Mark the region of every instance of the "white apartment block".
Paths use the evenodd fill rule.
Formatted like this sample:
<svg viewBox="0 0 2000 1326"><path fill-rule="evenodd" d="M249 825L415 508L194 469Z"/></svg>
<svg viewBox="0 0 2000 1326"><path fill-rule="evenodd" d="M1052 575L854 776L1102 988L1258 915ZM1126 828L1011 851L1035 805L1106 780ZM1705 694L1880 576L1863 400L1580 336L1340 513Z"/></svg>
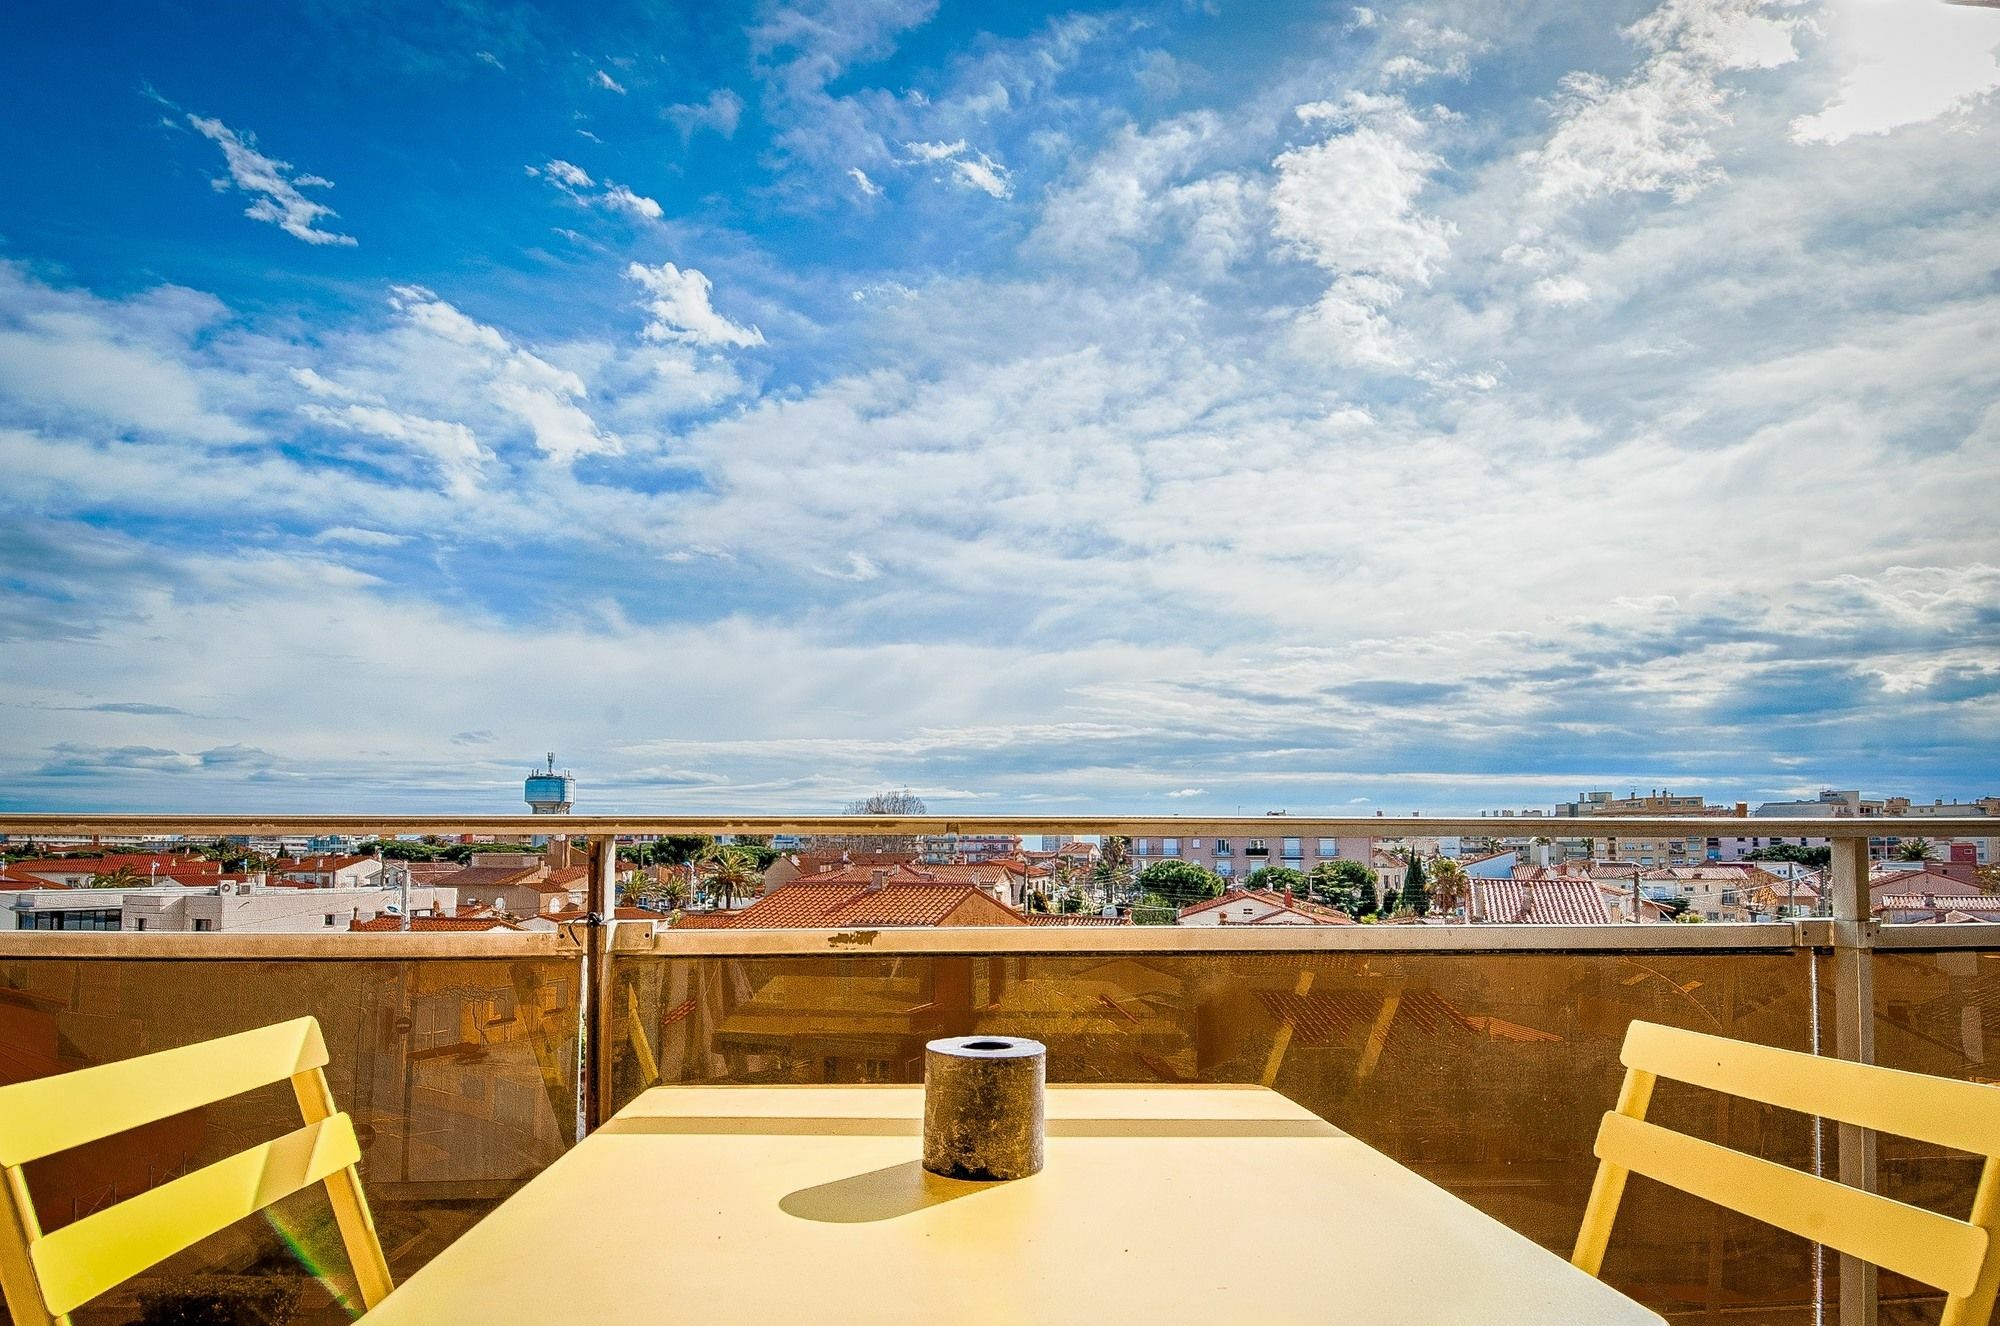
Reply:
<svg viewBox="0 0 2000 1326"><path fill-rule="evenodd" d="M0 930L45 931L107 931L187 933L346 933L353 920L369 920L401 904L400 889L287 887L252 881L226 880L211 886L168 885L130 888L36 889L0 894ZM455 888L416 885L409 890L411 916L452 915L458 906Z"/></svg>
<svg viewBox="0 0 2000 1326"><path fill-rule="evenodd" d="M1318 862L1344 858L1370 864L1374 854L1374 839L1361 837L1288 836L1281 833L1268 833L1255 836L1208 836L1133 838L1131 855L1136 871L1162 859L1185 859L1210 870L1227 881L1242 881L1262 866L1280 866L1308 873Z"/></svg>

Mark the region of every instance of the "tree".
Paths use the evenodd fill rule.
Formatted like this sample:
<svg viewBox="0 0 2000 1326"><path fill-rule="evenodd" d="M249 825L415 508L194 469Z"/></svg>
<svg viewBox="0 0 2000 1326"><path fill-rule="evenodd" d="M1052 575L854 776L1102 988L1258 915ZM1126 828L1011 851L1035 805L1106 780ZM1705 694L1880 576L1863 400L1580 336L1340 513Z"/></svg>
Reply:
<svg viewBox="0 0 2000 1326"><path fill-rule="evenodd" d="M1900 841L1895 851L1895 858L1900 861L1909 862L1921 862L1931 859L1937 845L1929 839L1917 837Z"/></svg>
<svg viewBox="0 0 2000 1326"><path fill-rule="evenodd" d="M656 904L666 910L675 911L684 908L689 900L690 890L681 870L669 868L669 872L658 876L654 892Z"/></svg>
<svg viewBox="0 0 2000 1326"><path fill-rule="evenodd" d="M1069 889L1060 893L1057 906L1059 911L1064 914L1081 914L1085 909L1086 903L1082 894L1074 889Z"/></svg>
<svg viewBox="0 0 2000 1326"><path fill-rule="evenodd" d="M89 882L90 888L128 888L142 886L147 883L148 876L142 875L128 862L117 866L113 871L93 874Z"/></svg>
<svg viewBox="0 0 2000 1326"><path fill-rule="evenodd" d="M1155 894L1146 894L1131 908L1131 918L1134 925L1178 925L1178 910L1170 900Z"/></svg>
<svg viewBox="0 0 2000 1326"><path fill-rule="evenodd" d="M1407 855L1407 866L1401 890L1400 905L1419 917L1425 916L1429 911L1430 897L1425 868L1423 860L1414 850Z"/></svg>
<svg viewBox="0 0 2000 1326"><path fill-rule="evenodd" d="M816 835L813 844L816 849L834 851L917 854L919 844L916 837L904 834L857 832L844 834ZM907 817L927 814L927 807L923 800L907 788L887 791L849 802L843 811L846 815Z"/></svg>
<svg viewBox="0 0 2000 1326"><path fill-rule="evenodd" d="M710 889L723 894L725 907L732 906L740 891L753 891L762 884L762 875L755 865L754 857L741 849L730 845L713 844L704 854L697 866Z"/></svg>
<svg viewBox="0 0 2000 1326"><path fill-rule="evenodd" d="M1048 914L1052 911L1050 897L1045 890L1039 888L1029 892L1026 911L1038 914Z"/></svg>
<svg viewBox="0 0 2000 1326"><path fill-rule="evenodd" d="M696 834L662 836L650 845L649 861L655 865L683 866L698 860L705 851L715 843L710 835Z"/></svg>
<svg viewBox="0 0 2000 1326"><path fill-rule="evenodd" d="M1433 901L1440 911L1448 915L1455 913L1464 916L1468 914L1470 887L1470 879L1461 863L1455 858L1439 857L1430 863L1430 878Z"/></svg>
<svg viewBox="0 0 2000 1326"><path fill-rule="evenodd" d="M1831 865L1831 846L1807 847L1796 844L1779 843L1752 850L1745 855L1748 860L1768 860L1796 862L1815 869L1826 869Z"/></svg>
<svg viewBox="0 0 2000 1326"><path fill-rule="evenodd" d="M1131 882L1130 838L1121 836L1110 836L1102 839L1096 864L1092 875L1109 896L1114 896L1128 887Z"/></svg>
<svg viewBox="0 0 2000 1326"><path fill-rule="evenodd" d="M1339 858L1317 862L1308 875L1308 883L1313 894L1329 905L1351 916L1364 915L1374 910L1376 876L1368 866L1352 859Z"/></svg>
<svg viewBox="0 0 2000 1326"><path fill-rule="evenodd" d="M1151 863L1139 876L1139 885L1146 894L1160 896L1178 907L1214 898L1222 893L1223 885L1219 876L1191 861L1170 858Z"/></svg>
<svg viewBox="0 0 2000 1326"><path fill-rule="evenodd" d="M1266 889L1294 893L1303 893L1308 885L1307 877L1298 870L1283 866L1265 866L1253 871L1248 878L1247 886L1254 890Z"/></svg>
<svg viewBox="0 0 2000 1326"><path fill-rule="evenodd" d="M1385 917L1394 915L1400 908L1401 900L1398 888L1394 884L1384 888L1379 906L1379 914Z"/></svg>

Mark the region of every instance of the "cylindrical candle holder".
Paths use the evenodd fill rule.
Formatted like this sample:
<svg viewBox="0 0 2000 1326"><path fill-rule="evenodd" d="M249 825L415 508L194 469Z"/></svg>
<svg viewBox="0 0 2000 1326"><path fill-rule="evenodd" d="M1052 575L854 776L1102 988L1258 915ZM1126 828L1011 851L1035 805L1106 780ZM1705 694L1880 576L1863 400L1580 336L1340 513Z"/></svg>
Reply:
<svg viewBox="0 0 2000 1326"><path fill-rule="evenodd" d="M1017 1037L977 1036L935 1040L927 1044L925 1059L924 1169L945 1177L986 1181L1022 1178L1037 1173L1043 1166L1045 1047L1037 1041Z"/></svg>

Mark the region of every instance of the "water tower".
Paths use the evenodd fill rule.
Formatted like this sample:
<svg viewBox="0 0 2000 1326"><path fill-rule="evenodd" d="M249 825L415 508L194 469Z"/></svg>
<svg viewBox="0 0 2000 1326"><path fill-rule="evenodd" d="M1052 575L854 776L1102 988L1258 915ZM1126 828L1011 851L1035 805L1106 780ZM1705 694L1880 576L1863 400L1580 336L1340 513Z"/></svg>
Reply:
<svg viewBox="0 0 2000 1326"><path fill-rule="evenodd" d="M547 768L533 770L525 781L524 796L533 814L569 814L574 798L574 778L570 771L555 772L552 752L547 755Z"/></svg>

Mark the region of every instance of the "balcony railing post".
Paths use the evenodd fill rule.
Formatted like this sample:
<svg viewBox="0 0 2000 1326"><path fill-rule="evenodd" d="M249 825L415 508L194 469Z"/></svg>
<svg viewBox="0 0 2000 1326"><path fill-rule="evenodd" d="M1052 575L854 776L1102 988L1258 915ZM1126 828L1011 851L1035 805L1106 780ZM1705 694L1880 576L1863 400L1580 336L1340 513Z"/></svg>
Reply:
<svg viewBox="0 0 2000 1326"><path fill-rule="evenodd" d="M612 952L616 922L617 886L617 853L615 837L599 835L588 839L585 961L582 1084L580 1134L595 1130L609 1114L611 1088L609 1054L612 1031Z"/></svg>
<svg viewBox="0 0 2000 1326"><path fill-rule="evenodd" d="M1875 929L1870 910L1868 838L1831 837L1834 920L1832 927L1836 1057L1865 1064L1875 1062L1873 956ZM1877 1319L1877 1272L1873 1265L1842 1253L1839 1274L1839 1326L1875 1326ZM1839 1126L1838 1169L1841 1182L1871 1192L1877 1189L1877 1139L1874 1131L1843 1122Z"/></svg>

